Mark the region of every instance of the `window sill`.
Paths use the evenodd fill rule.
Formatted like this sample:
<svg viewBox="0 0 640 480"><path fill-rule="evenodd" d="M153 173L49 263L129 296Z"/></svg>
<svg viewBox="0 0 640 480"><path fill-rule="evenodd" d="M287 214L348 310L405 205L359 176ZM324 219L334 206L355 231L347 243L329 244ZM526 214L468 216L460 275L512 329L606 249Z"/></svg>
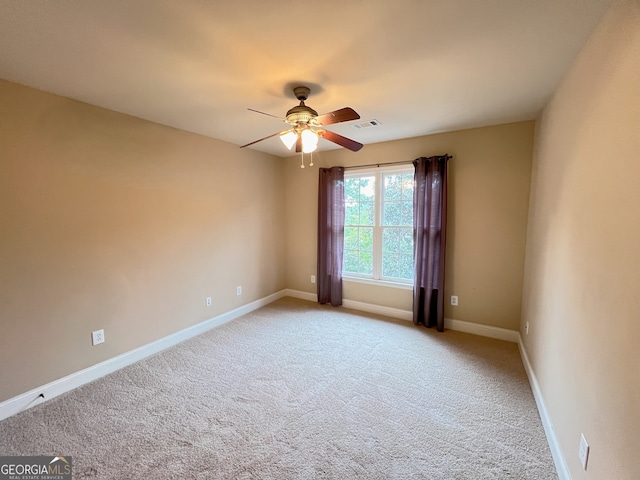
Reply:
<svg viewBox="0 0 640 480"><path fill-rule="evenodd" d="M406 283L394 282L386 280L378 280L366 278L347 276L343 276L343 281L351 283L358 283L371 285L385 287L401 289L406 290L413 290L413 283Z"/></svg>

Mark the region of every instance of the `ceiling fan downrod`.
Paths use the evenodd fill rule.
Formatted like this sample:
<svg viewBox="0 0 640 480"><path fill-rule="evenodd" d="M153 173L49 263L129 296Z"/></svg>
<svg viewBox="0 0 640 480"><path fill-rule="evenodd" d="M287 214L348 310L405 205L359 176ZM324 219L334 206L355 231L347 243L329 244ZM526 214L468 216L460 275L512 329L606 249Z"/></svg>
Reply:
<svg viewBox="0 0 640 480"><path fill-rule="evenodd" d="M293 125L308 124L310 121L318 116L318 112L304 104L310 93L310 88L303 86L298 86L293 89L295 97L300 101L299 105L294 107L287 111L286 116L286 123Z"/></svg>

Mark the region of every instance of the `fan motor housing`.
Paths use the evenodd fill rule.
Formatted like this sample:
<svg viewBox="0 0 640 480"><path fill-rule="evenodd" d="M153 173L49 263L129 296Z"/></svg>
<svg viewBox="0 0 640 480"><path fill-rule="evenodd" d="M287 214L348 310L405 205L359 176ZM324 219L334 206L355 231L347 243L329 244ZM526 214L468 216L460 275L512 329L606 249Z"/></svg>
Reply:
<svg viewBox="0 0 640 480"><path fill-rule="evenodd" d="M286 118L286 122L292 125L296 125L300 123L307 123L314 118L318 116L318 113L313 109L305 105L303 100L300 105L294 107L287 111Z"/></svg>

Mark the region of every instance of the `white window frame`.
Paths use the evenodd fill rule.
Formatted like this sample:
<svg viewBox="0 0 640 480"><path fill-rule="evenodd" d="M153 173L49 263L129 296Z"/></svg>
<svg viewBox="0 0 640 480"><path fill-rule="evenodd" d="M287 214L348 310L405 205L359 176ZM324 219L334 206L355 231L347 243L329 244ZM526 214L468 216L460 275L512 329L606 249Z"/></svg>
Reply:
<svg viewBox="0 0 640 480"><path fill-rule="evenodd" d="M384 200L384 193L383 174L414 174L415 171L413 165L401 166L396 166L380 167L369 169L360 169L345 172L345 179L362 177L367 176L374 176L376 189L375 193L374 212L373 243L373 273L370 275L347 272L343 271L343 279L351 282L385 286L403 289L413 289L413 279L409 280L394 278L388 278L382 277L382 236L383 232L382 219L382 207Z"/></svg>

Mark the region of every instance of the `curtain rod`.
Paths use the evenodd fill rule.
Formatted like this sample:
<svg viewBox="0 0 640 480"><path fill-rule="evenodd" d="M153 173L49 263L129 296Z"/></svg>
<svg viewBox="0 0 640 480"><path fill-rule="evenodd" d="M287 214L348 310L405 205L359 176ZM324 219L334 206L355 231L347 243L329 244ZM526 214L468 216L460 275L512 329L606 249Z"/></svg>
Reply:
<svg viewBox="0 0 640 480"><path fill-rule="evenodd" d="M345 170L364 168L374 167L378 167L390 165L408 164L412 164L413 160L409 161L401 161L391 162L377 163L364 165L350 166L344 167ZM441 155L429 157L427 158L445 158L448 160L454 158L446 153L445 155Z"/></svg>

